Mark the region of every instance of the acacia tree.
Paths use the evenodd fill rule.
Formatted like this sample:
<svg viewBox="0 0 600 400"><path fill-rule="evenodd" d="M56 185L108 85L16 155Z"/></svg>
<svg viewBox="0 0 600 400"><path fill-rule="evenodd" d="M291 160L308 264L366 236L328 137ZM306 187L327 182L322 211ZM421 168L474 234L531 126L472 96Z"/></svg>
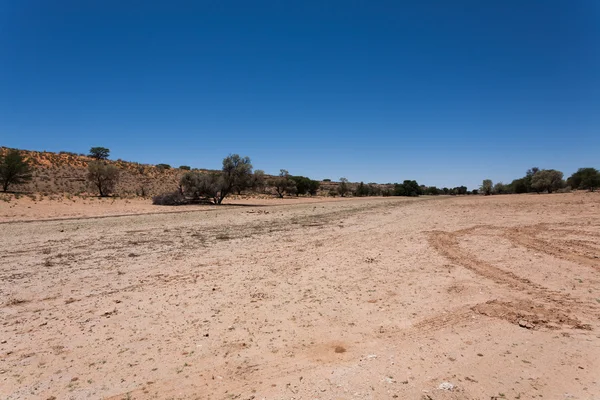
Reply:
<svg viewBox="0 0 600 400"><path fill-rule="evenodd" d="M547 170L540 170L534 174L531 181L531 185L533 189L539 192L544 191L551 193L556 190L561 188L563 185L563 173L556 170L551 169Z"/></svg>
<svg viewBox="0 0 600 400"><path fill-rule="evenodd" d="M97 160L107 160L111 151L107 148L103 147L92 147L90 150L89 157L95 158Z"/></svg>
<svg viewBox="0 0 600 400"><path fill-rule="evenodd" d="M180 184L182 192L193 200L206 199L216 204L220 205L225 198L234 190L242 190L250 185L252 173L252 165L249 157L241 157L237 154L233 154L223 159L223 166L221 172L207 174L194 171L187 172L181 179Z"/></svg>
<svg viewBox="0 0 600 400"><path fill-rule="evenodd" d="M600 171L594 168L579 168L577 172L573 173L571 177L566 182L574 188L587 189L593 191L600 186Z"/></svg>
<svg viewBox="0 0 600 400"><path fill-rule="evenodd" d="M3 191L6 192L11 184L20 184L28 182L32 179L32 170L27 160L16 150L11 150L5 157L0 156L0 182L2 185Z"/></svg>
<svg viewBox="0 0 600 400"><path fill-rule="evenodd" d="M343 178L340 178L340 182L338 186L338 193L339 193L341 197L345 197L345 196L350 190L348 183L348 181L345 177L341 177Z"/></svg>
<svg viewBox="0 0 600 400"><path fill-rule="evenodd" d="M255 191L260 192L264 192L266 184L265 172L262 170L255 170L250 180L250 187Z"/></svg>
<svg viewBox="0 0 600 400"><path fill-rule="evenodd" d="M492 180L488 179L484 179L480 188L481 192L483 192L485 196L492 194L493 188L493 184Z"/></svg>
<svg viewBox="0 0 600 400"><path fill-rule="evenodd" d="M292 194L296 192L296 181L292 180L290 175L288 171L284 169L281 169L279 175L273 179L269 181L269 185L273 186L279 198L283 198L285 193Z"/></svg>
<svg viewBox="0 0 600 400"><path fill-rule="evenodd" d="M112 193L119 179L119 171L116 166L99 161L88 163L88 173L87 178L98 190L101 197L105 197Z"/></svg>

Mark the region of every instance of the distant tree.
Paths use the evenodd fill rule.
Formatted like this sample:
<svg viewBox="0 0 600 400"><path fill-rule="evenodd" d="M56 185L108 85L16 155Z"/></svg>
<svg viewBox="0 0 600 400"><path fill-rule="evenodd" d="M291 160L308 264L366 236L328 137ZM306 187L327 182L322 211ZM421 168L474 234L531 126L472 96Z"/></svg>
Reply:
<svg viewBox="0 0 600 400"><path fill-rule="evenodd" d="M171 166L168 164L161 163L156 165L157 168L162 171L166 170L171 169Z"/></svg>
<svg viewBox="0 0 600 400"><path fill-rule="evenodd" d="M532 188L537 191L540 192L546 191L550 193L559 189L564 186L563 177L563 173L559 171L551 169L549 170L540 170L535 173L532 178L531 183Z"/></svg>
<svg viewBox="0 0 600 400"><path fill-rule="evenodd" d="M184 173L180 180L180 187L183 195L192 202L211 202L214 204L219 204L220 196L220 191L223 186L223 177L219 172L207 173L203 173L196 171L192 171Z"/></svg>
<svg viewBox="0 0 600 400"><path fill-rule="evenodd" d="M478 189L474 189L470 192L472 193L470 194L477 195L479 194L479 190Z"/></svg>
<svg viewBox="0 0 600 400"><path fill-rule="evenodd" d="M340 182L338 186L338 193L339 193L341 197L345 197L345 196L350 190L348 183L348 179L347 179L343 177L341 179L340 177Z"/></svg>
<svg viewBox="0 0 600 400"><path fill-rule="evenodd" d="M0 156L0 181L2 184L3 191L6 192L11 184L17 185L31 181L32 177L32 170L27 160L16 150L12 150L4 157Z"/></svg>
<svg viewBox="0 0 600 400"><path fill-rule="evenodd" d="M460 187L456 187L455 190L456 194L461 195L466 195L468 191L467 187L465 186L458 186Z"/></svg>
<svg viewBox="0 0 600 400"><path fill-rule="evenodd" d="M357 186L355 190L354 191L354 196L359 197L368 196L369 194L369 190L368 186L364 184L365 183L361 181Z"/></svg>
<svg viewBox="0 0 600 400"><path fill-rule="evenodd" d="M327 178L322 180L324 182L331 182L331 179Z"/></svg>
<svg viewBox="0 0 600 400"><path fill-rule="evenodd" d="M431 187L427 187L424 192L427 195L437 195L441 192L443 193L441 190L434 186L429 186Z"/></svg>
<svg viewBox="0 0 600 400"><path fill-rule="evenodd" d="M382 190L380 186L379 186L375 183L369 183L368 186L369 192L369 196L378 196L382 195Z"/></svg>
<svg viewBox="0 0 600 400"><path fill-rule="evenodd" d="M262 170L255 170L251 178L251 181L250 186L254 191L259 192L264 192L266 181L265 172Z"/></svg>
<svg viewBox="0 0 600 400"><path fill-rule="evenodd" d="M506 185L501 182L497 182L493 187L493 188L492 192L495 194L504 194L508 193L508 191Z"/></svg>
<svg viewBox="0 0 600 400"><path fill-rule="evenodd" d="M525 178L517 179L513 180L511 184L513 194L514 193L525 193L529 192L530 182L528 184L527 177L523 177Z"/></svg>
<svg viewBox="0 0 600 400"><path fill-rule="evenodd" d="M394 190L393 194L396 196L402 196L415 197L421 195L421 188L415 180L406 180L401 184L394 184Z"/></svg>
<svg viewBox="0 0 600 400"><path fill-rule="evenodd" d="M288 178L295 182L296 190L296 195L302 195L307 194L310 188L311 182L311 181L308 177L300 176L291 176Z"/></svg>
<svg viewBox="0 0 600 400"><path fill-rule="evenodd" d="M232 193L233 190L242 190L239 188L245 188L250 184L252 173L252 165L249 157L241 157L236 154L232 154L223 159L223 166L220 172L207 174L193 171L188 172L181 178L180 183L183 193L194 201L203 199L220 205L225 198Z"/></svg>
<svg viewBox="0 0 600 400"><path fill-rule="evenodd" d="M577 172L574 173L568 178L567 183L569 185L573 188L580 189L586 189L592 191L600 187L600 171L594 168L579 168Z"/></svg>
<svg viewBox="0 0 600 400"><path fill-rule="evenodd" d="M525 184L527 188L527 192L531 192L536 191L532 186L532 179L535 174L540 170L538 167L532 167L526 171L526 175L523 179Z"/></svg>
<svg viewBox="0 0 600 400"><path fill-rule="evenodd" d="M89 157L95 158L97 160L107 160L111 151L107 148L103 147L92 147L91 149L90 147Z"/></svg>
<svg viewBox="0 0 600 400"><path fill-rule="evenodd" d="M183 170L187 170L187 171L191 170L191 167L186 165L182 165L178 167L180 168L179 169Z"/></svg>
<svg viewBox="0 0 600 400"><path fill-rule="evenodd" d="M222 172L221 172L223 184L220 189L220 196L217 204L221 204L222 200L231 193L234 188L239 191L244 189L250 185L250 180L252 173L253 166L249 157L240 157L237 153L224 158L223 163Z"/></svg>
<svg viewBox="0 0 600 400"><path fill-rule="evenodd" d="M318 195L317 194L320 187L320 182L316 180L310 180L309 184L308 193L312 196Z"/></svg>
<svg viewBox="0 0 600 400"><path fill-rule="evenodd" d="M112 193L119 179L119 171L116 166L99 161L98 161L88 163L88 173L87 178L98 190L101 197L105 197Z"/></svg>
<svg viewBox="0 0 600 400"><path fill-rule="evenodd" d="M279 175L268 182L270 186L274 187L275 191L279 198L283 198L285 194L294 194L296 191L296 184L294 180L292 180L290 175L288 171L284 169L281 169Z"/></svg>
<svg viewBox="0 0 600 400"><path fill-rule="evenodd" d="M484 195L491 195L493 190L493 184L492 180L489 179L484 179L480 188L481 192L483 192Z"/></svg>

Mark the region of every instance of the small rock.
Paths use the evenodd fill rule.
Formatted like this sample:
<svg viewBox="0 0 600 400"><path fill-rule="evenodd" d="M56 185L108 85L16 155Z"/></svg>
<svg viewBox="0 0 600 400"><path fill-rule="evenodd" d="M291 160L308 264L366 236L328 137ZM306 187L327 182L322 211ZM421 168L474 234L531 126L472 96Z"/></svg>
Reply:
<svg viewBox="0 0 600 400"><path fill-rule="evenodd" d="M529 321L523 320L519 320L518 323L519 326L528 329L532 329L534 328L534 324L530 323Z"/></svg>
<svg viewBox="0 0 600 400"><path fill-rule="evenodd" d="M446 390L451 391L453 390L455 386L452 383L448 382L442 382L439 386L438 388L441 390Z"/></svg>

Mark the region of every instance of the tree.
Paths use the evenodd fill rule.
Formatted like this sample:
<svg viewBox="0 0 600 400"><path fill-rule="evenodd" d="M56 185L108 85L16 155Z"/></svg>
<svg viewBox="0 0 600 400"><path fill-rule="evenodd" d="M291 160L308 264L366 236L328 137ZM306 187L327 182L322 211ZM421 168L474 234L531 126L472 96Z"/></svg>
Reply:
<svg viewBox="0 0 600 400"><path fill-rule="evenodd" d="M233 154L223 159L223 166L221 171L209 174L191 171L184 174L180 181L180 185L184 194L194 200L205 199L219 205L234 190L242 190L250 185L252 173L252 165L249 157L241 157L237 154Z"/></svg>
<svg viewBox="0 0 600 400"><path fill-rule="evenodd" d="M117 167L100 161L96 161L88 163L88 173L87 178L98 190L101 197L105 197L113 192L119 178L119 171Z"/></svg>
<svg viewBox="0 0 600 400"><path fill-rule="evenodd" d="M191 169L191 167L186 165L183 165L179 166L179 169L184 170L190 171Z"/></svg>
<svg viewBox="0 0 600 400"><path fill-rule="evenodd" d="M430 186L425 189L425 194L430 195L437 195L441 192L443 193L441 190L434 186Z"/></svg>
<svg viewBox="0 0 600 400"><path fill-rule="evenodd" d="M501 182L497 182L493 187L493 193L496 194L504 194L508 193L508 191L506 185Z"/></svg>
<svg viewBox="0 0 600 400"><path fill-rule="evenodd" d="M354 191L354 196L359 197L368 196L369 194L369 190L368 186L364 184L365 183L361 181Z"/></svg>
<svg viewBox="0 0 600 400"><path fill-rule="evenodd" d="M180 186L182 194L193 202L204 200L218 205L220 190L222 186L222 176L218 173L202 173L194 171L191 171L184 174L180 180Z"/></svg>
<svg viewBox="0 0 600 400"><path fill-rule="evenodd" d="M484 179L480 188L481 192L483 192L484 195L491 195L493 190L493 184L492 180L489 179Z"/></svg>
<svg viewBox="0 0 600 400"><path fill-rule="evenodd" d="M6 156L2 157L0 155L0 181L2 184L3 191L6 192L11 184L17 185L31 181L32 177L32 170L27 160L25 160L18 150L11 150Z"/></svg>
<svg viewBox="0 0 600 400"><path fill-rule="evenodd" d="M255 170L252 176L250 186L254 191L260 192L264 192L266 181L265 172L262 170Z"/></svg>
<svg viewBox="0 0 600 400"><path fill-rule="evenodd" d="M529 190L530 184L531 183L527 181L527 177L523 177L525 178L517 179L513 180L511 184L510 185L512 188L512 192L519 194L520 193L527 193Z"/></svg>
<svg viewBox="0 0 600 400"><path fill-rule="evenodd" d="M320 187L320 182L315 180L310 180L309 184L308 193L312 196L318 195L317 194Z"/></svg>
<svg viewBox="0 0 600 400"><path fill-rule="evenodd" d="M526 171L526 176L523 178L525 182L525 184L527 188L527 192L532 192L536 190L532 187L532 179L535 174L540 170L538 167L533 167Z"/></svg>
<svg viewBox="0 0 600 400"><path fill-rule="evenodd" d="M92 147L90 150L89 157L95 158L97 160L107 160L109 156L110 151L108 148L102 147Z"/></svg>
<svg viewBox="0 0 600 400"><path fill-rule="evenodd" d="M546 191L551 194L554 191L563 187L563 173L556 170L551 169L549 170L540 170L535 173L532 177L531 181L531 185L533 189L539 192Z"/></svg>
<svg viewBox="0 0 600 400"><path fill-rule="evenodd" d="M422 190L418 183L414 180L406 180L401 184L394 184L394 196L402 196L415 197L419 196L422 192Z"/></svg>
<svg viewBox="0 0 600 400"><path fill-rule="evenodd" d="M466 195L468 191L467 187L465 186L461 186L454 188L456 193L456 194L461 195Z"/></svg>
<svg viewBox="0 0 600 400"><path fill-rule="evenodd" d="M341 197L345 197L345 196L350 190L348 183L348 181L346 178L342 177L341 179L340 177L340 182L338 186L338 193L339 193Z"/></svg>
<svg viewBox="0 0 600 400"><path fill-rule="evenodd" d="M577 172L574 173L568 178L567 183L569 185L573 188L580 189L587 189L593 191L600 186L600 171L594 168L579 168Z"/></svg>
<svg viewBox="0 0 600 400"><path fill-rule="evenodd" d="M294 180L292 180L290 175L288 171L284 169L281 169L279 175L275 178L269 181L269 185L274 187L277 194L279 198L283 198L285 193L292 194L296 192L296 184Z"/></svg>
<svg viewBox="0 0 600 400"><path fill-rule="evenodd" d="M163 163L161 163L156 165L157 168L162 171L166 170L171 169L171 165Z"/></svg>
<svg viewBox="0 0 600 400"><path fill-rule="evenodd" d="M302 195L307 194L309 189L311 180L309 178L302 176L290 176L289 178L295 182L296 190L296 195Z"/></svg>
<svg viewBox="0 0 600 400"><path fill-rule="evenodd" d="M239 192L249 186L253 167L249 157L240 157L237 153L224 158L222 165L222 185L219 192L220 192L219 198L217 204L221 204L222 200L231 193L234 188Z"/></svg>

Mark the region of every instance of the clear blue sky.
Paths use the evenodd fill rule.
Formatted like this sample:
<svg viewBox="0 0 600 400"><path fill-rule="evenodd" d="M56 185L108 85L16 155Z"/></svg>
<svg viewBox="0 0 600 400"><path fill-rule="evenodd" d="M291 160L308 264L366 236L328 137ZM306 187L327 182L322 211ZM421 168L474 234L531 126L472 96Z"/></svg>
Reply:
<svg viewBox="0 0 600 400"><path fill-rule="evenodd" d="M596 0L400 1L163 1L0 0L0 145L37 150L87 152L92 145L111 148L111 158L219 169L222 158L231 152L252 157L254 167L273 174L284 168L295 174L321 178L390 182L412 179L428 185L477 187L483 178L506 182L523 175L529 166L560 169L568 175L581 166L600 167L600 2Z"/></svg>

